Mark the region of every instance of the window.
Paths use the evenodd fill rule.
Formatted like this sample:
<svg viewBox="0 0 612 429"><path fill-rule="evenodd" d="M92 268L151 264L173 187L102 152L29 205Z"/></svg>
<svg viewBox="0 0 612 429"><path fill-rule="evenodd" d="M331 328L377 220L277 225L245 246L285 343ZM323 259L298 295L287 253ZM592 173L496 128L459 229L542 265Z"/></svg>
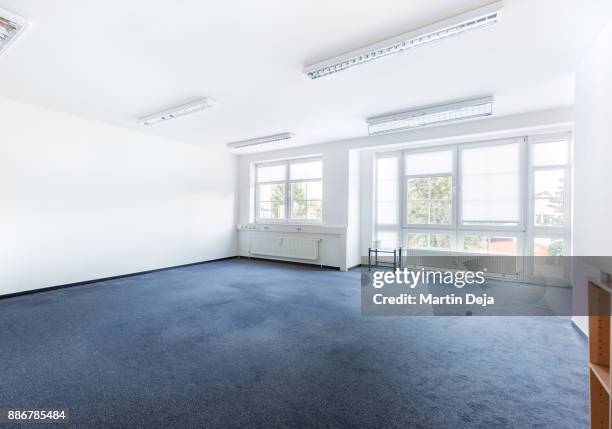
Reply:
<svg viewBox="0 0 612 429"><path fill-rule="evenodd" d="M316 222L321 221L322 217L322 161L319 157L262 164L256 165L256 221L264 221L281 222L286 220L293 221Z"/></svg>
<svg viewBox="0 0 612 429"><path fill-rule="evenodd" d="M566 165L568 162L568 142L564 140L560 141L554 141L532 144L531 149L532 166L536 167L556 165Z"/></svg>
<svg viewBox="0 0 612 429"><path fill-rule="evenodd" d="M564 252L564 238L538 237L534 238L534 247L533 252L534 256L563 256Z"/></svg>
<svg viewBox="0 0 612 429"><path fill-rule="evenodd" d="M267 220L281 220L285 218L285 189L286 164L279 165L259 166L257 169L257 208L258 219Z"/></svg>
<svg viewBox="0 0 612 429"><path fill-rule="evenodd" d="M452 248L451 235L446 233L415 232L408 232L406 235L405 247L412 249L418 249L447 250L451 250Z"/></svg>
<svg viewBox="0 0 612 429"><path fill-rule="evenodd" d="M568 186L570 182L569 147L568 139L554 138L559 136L543 136L530 138L530 191L529 212L530 222L528 226L529 245L534 256L541 257L534 260L534 275L545 275L551 277L563 278L567 273L567 267L563 267L559 257L569 254L571 232L570 227L570 194Z"/></svg>
<svg viewBox="0 0 612 429"><path fill-rule="evenodd" d="M376 178L375 201L375 216L377 220L376 233L376 239L381 241L381 249L391 249L396 248L399 242L399 230L398 226L399 210L399 159L395 156L383 156L376 159Z"/></svg>
<svg viewBox="0 0 612 429"><path fill-rule="evenodd" d="M531 162L533 190L533 222L536 227L564 227L567 223L568 206L566 202L566 185L569 174L567 161L568 155L568 146L566 141L552 141L550 142L535 143L531 145Z"/></svg>
<svg viewBox="0 0 612 429"><path fill-rule="evenodd" d="M321 220L322 191L322 163L319 159L314 161L298 162L294 162L290 163L291 210L290 218L293 220Z"/></svg>
<svg viewBox="0 0 612 429"><path fill-rule="evenodd" d="M406 211L406 223L410 225L429 225L433 224L448 225L452 224L452 191L453 151L447 150L443 151L407 154L404 159L405 167Z"/></svg>
<svg viewBox="0 0 612 429"><path fill-rule="evenodd" d="M535 256L533 261L532 274L534 278L543 278L550 282L551 279L562 280L566 285L569 274L569 269L568 260L561 257L565 254L565 239L558 237L534 237L533 255Z"/></svg>
<svg viewBox="0 0 612 429"><path fill-rule="evenodd" d="M468 234L463 236L463 250L467 252L506 255L517 255L518 253L517 241L516 237L512 237L472 234Z"/></svg>
<svg viewBox="0 0 612 429"><path fill-rule="evenodd" d="M398 223L398 159L395 157L381 158L377 159L376 173L377 177L376 184L376 216L378 224L389 224L393 225Z"/></svg>
<svg viewBox="0 0 612 429"><path fill-rule="evenodd" d="M468 143L383 153L377 155L376 166L375 234L389 248L399 244L412 249L446 250L505 255L534 255L549 256L568 255L570 246L570 196L569 133L551 135L541 135L487 142Z"/></svg>
<svg viewBox="0 0 612 429"><path fill-rule="evenodd" d="M519 153L520 147L518 143L468 148L461 150L461 175L462 189L461 204L462 208L461 215L463 224L470 225L489 225L518 226L520 221L520 166Z"/></svg>
<svg viewBox="0 0 612 429"><path fill-rule="evenodd" d="M565 172L561 169L548 169L546 170L536 170L534 173L534 188L535 192L534 197L534 223L539 226L560 225L564 225L565 222L564 217L564 192Z"/></svg>
<svg viewBox="0 0 612 429"><path fill-rule="evenodd" d="M381 240L381 245L380 249L393 249L397 247L398 243L398 235L396 230L391 230L381 229L377 231L377 240Z"/></svg>

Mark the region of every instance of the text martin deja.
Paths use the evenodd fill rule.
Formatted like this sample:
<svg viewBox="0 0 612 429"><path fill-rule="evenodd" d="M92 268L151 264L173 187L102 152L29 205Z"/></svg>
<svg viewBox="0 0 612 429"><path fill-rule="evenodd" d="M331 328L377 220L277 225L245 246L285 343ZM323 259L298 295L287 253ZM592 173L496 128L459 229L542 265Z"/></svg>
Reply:
<svg viewBox="0 0 612 429"><path fill-rule="evenodd" d="M488 297L485 293L481 296L469 293L464 296L457 296L450 294L439 296L434 296L431 294L404 294L397 296L385 296L382 294L375 294L373 297L374 304L381 305L461 305L465 304L472 305L479 305L484 307L495 304L493 297Z"/></svg>

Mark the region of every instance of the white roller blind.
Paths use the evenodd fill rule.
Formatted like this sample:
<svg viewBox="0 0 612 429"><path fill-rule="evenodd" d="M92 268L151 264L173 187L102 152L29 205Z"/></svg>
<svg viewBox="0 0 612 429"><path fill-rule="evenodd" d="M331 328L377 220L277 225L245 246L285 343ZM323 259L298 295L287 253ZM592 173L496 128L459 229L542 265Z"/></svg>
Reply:
<svg viewBox="0 0 612 429"><path fill-rule="evenodd" d="M275 165L257 165L257 182L260 183L264 182L283 181L286 179L286 165L282 164Z"/></svg>
<svg viewBox="0 0 612 429"><path fill-rule="evenodd" d="M399 161L398 157L386 157L377 159L377 163L376 172L377 176L376 185L376 220L377 224L398 224L398 167Z"/></svg>
<svg viewBox="0 0 612 429"><path fill-rule="evenodd" d="M296 161L291 163L290 168L290 180L296 180L319 179L322 177L322 160L308 160L306 161Z"/></svg>
<svg viewBox="0 0 612 429"><path fill-rule="evenodd" d="M407 154L405 158L405 175L415 176L435 174L450 174L453 169L453 154L451 150L445 150L441 151L436 151Z"/></svg>
<svg viewBox="0 0 612 429"><path fill-rule="evenodd" d="M519 223L520 217L520 147L518 143L500 145L468 148L462 150L461 159L461 173L462 197L461 202L463 223L474 224L515 225Z"/></svg>

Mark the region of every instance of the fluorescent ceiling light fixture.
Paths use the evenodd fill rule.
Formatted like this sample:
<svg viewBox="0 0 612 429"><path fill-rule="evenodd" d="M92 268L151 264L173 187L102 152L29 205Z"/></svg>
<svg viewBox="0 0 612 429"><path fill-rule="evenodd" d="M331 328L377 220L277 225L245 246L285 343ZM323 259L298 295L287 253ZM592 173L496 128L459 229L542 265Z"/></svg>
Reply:
<svg viewBox="0 0 612 429"><path fill-rule="evenodd" d="M493 97L488 97L479 98L442 105L423 107L418 109L391 114L368 118L367 121L369 134L374 135L407 130L425 126L441 124L455 121L493 115Z"/></svg>
<svg viewBox="0 0 612 429"><path fill-rule="evenodd" d="M139 119L139 122L145 125L152 125L161 122L173 119L202 110L210 108L214 105L214 101L209 98L203 98L196 101L183 105L155 114Z"/></svg>
<svg viewBox="0 0 612 429"><path fill-rule="evenodd" d="M502 2L497 2L435 23L365 47L347 53L306 67L304 71L311 79L315 79L345 70L354 66L366 63L383 57L454 36L473 30L485 27L499 22L501 14Z"/></svg>
<svg viewBox="0 0 612 429"><path fill-rule="evenodd" d="M27 20L4 9L0 8L0 55L27 29L28 25Z"/></svg>
<svg viewBox="0 0 612 429"><path fill-rule="evenodd" d="M257 138L246 140L229 143L226 144L227 147L235 149L244 147L258 145L272 142L288 140L294 137L293 133L282 133L279 134Z"/></svg>

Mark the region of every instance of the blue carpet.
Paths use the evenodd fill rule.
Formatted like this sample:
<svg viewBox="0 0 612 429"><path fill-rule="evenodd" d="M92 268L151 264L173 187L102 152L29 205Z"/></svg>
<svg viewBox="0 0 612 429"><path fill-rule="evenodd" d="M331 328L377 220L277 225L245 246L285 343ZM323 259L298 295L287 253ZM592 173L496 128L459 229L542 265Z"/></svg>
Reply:
<svg viewBox="0 0 612 429"><path fill-rule="evenodd" d="M71 423L44 427L127 428L375 427L380 428L584 428L588 427L587 359L586 342L565 317L361 317L360 312L360 279L358 270L346 273L292 265L239 259L192 266L0 301L0 408L70 408Z"/></svg>

